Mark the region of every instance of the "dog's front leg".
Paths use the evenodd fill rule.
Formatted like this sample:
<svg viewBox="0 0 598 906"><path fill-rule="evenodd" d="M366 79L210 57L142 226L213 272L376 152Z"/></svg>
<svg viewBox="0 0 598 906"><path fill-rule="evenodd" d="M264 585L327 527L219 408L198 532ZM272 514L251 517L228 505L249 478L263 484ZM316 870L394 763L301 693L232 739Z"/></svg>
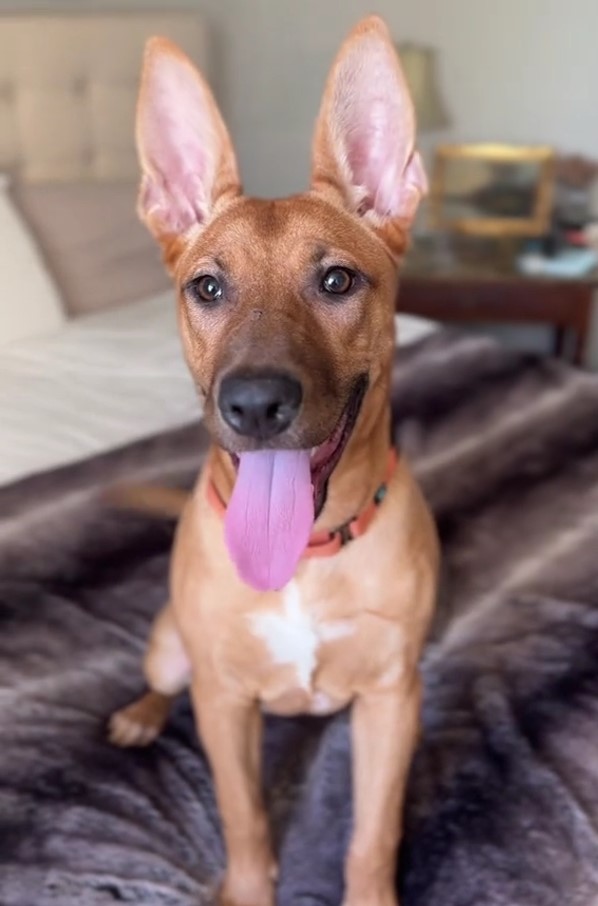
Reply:
<svg viewBox="0 0 598 906"><path fill-rule="evenodd" d="M227 864L220 902L224 906L270 906L273 902L273 883L275 865L270 846L269 831L261 793L261 760L262 716L257 702L234 698L227 693L214 694L195 682L192 688L194 706L200 735L212 769L226 848Z"/></svg>
<svg viewBox="0 0 598 906"><path fill-rule="evenodd" d="M397 688L360 695L355 701L352 715L354 826L346 867L346 892L343 906L396 906L395 879L397 851L401 836L402 812L406 782L419 728L421 689L419 675L415 672Z"/></svg>

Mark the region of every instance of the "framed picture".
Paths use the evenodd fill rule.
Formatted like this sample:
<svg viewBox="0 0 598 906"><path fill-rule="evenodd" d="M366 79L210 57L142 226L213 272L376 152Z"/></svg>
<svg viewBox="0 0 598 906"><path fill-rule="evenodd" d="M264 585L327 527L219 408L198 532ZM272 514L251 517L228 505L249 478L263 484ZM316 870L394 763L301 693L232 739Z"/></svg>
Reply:
<svg viewBox="0 0 598 906"><path fill-rule="evenodd" d="M546 147L531 147L493 144L471 144L467 145L442 145L436 149L431 182L430 217L434 228L472 235L491 237L496 236L536 237L549 231L553 203L556 157L553 149Z"/></svg>

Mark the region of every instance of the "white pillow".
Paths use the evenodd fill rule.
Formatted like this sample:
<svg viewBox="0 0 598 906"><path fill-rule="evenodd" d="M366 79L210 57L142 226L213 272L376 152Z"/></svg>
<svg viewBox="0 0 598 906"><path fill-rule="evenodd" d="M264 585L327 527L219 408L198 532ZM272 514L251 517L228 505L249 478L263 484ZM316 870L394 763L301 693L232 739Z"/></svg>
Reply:
<svg viewBox="0 0 598 906"><path fill-rule="evenodd" d="M52 331L61 325L66 318L59 293L47 270L33 237L13 204L8 191L9 181L5 175L0 174L0 346L12 341Z"/></svg>

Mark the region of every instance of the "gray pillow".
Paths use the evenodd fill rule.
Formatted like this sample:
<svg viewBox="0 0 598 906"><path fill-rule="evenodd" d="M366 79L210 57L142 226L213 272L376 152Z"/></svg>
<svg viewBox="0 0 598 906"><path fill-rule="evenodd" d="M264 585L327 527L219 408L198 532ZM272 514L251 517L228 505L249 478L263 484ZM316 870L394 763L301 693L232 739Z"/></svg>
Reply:
<svg viewBox="0 0 598 906"><path fill-rule="evenodd" d="M159 293L171 284L162 265L158 248L137 218L135 207L137 182L113 181L109 182L15 183L12 190L13 197L36 238L47 265L60 290L69 314L74 315L120 305Z"/></svg>

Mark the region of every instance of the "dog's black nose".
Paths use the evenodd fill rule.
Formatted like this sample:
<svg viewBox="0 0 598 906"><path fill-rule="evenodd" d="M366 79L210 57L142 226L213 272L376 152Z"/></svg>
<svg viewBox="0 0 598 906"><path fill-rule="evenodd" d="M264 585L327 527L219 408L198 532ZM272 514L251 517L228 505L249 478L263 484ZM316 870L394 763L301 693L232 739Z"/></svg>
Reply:
<svg viewBox="0 0 598 906"><path fill-rule="evenodd" d="M285 431L291 424L298 414L302 399L302 388L299 381L287 374L275 372L255 374L231 374L222 379L218 397L218 405L224 421L236 432L242 435L261 440L269 439Z"/></svg>

